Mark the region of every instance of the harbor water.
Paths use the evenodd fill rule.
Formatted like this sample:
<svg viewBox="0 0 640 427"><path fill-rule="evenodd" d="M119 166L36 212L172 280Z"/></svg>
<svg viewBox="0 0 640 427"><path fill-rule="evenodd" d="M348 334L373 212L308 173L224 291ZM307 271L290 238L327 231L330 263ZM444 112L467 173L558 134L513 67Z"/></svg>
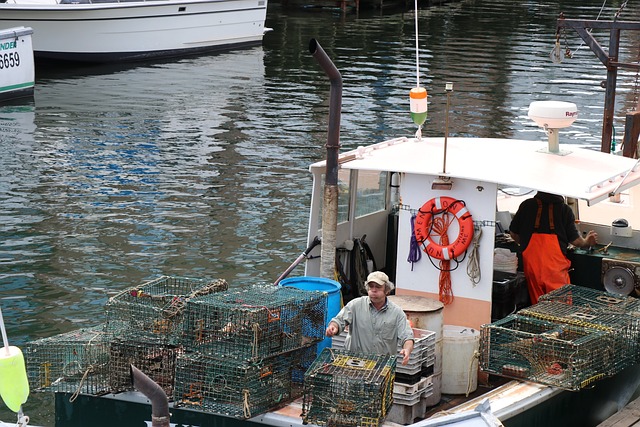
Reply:
<svg viewBox="0 0 640 427"><path fill-rule="evenodd" d="M553 99L577 103L579 116L572 127L560 133L560 142L600 147L606 69L572 29L560 34L562 50L569 49L573 56L555 64L549 57L556 40L556 18L561 11L568 18L612 20L622 2L578 1L463 0L418 9L418 52L414 12L400 8L343 13L338 9L313 7L270 4L266 24L272 29L257 48L150 63L109 66L37 66L34 98L0 106L0 290L0 302L11 346L100 323L107 298L124 289L162 275L226 279L232 288L273 282L305 248L311 180L307 165L325 157L330 82L308 51L309 40L315 37L340 70L343 80L341 143L344 150L393 137L415 135L409 111L409 91L419 82L429 93L428 116L422 134L440 136L445 134L446 101L445 82L451 82L449 136L507 137L546 140L546 134L526 116L530 101ZM639 79L636 71L619 71L615 126L616 144L621 142L626 112L636 107ZM54 426L53 396L33 393L24 407L34 425ZM621 61L638 63L640 35L622 33ZM619 15L622 20L640 20L640 9L628 7ZM13 423L16 416L0 403L0 420ZM596 34L602 46L609 46L607 31ZM303 274L302 264L291 275Z"/></svg>

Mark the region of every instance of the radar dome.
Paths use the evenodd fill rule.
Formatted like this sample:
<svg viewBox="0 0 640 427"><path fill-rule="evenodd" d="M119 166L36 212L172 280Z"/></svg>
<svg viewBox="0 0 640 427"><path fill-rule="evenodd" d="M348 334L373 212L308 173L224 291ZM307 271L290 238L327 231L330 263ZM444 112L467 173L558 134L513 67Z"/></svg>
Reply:
<svg viewBox="0 0 640 427"><path fill-rule="evenodd" d="M568 127L576 120L578 113L576 104L568 102L558 101L535 101L530 103L528 116L541 127L545 127L551 129L556 129Z"/></svg>

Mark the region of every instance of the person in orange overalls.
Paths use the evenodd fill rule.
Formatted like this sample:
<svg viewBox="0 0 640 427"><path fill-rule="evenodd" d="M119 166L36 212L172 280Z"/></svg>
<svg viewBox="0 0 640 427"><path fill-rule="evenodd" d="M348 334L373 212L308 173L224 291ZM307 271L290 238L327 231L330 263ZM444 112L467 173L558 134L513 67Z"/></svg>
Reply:
<svg viewBox="0 0 640 427"><path fill-rule="evenodd" d="M562 196L538 191L535 196L522 202L512 220L509 228L510 236L522 247L522 258L524 271L532 304L536 304L539 297L570 282L569 271L571 264L567 256L567 250L569 243L578 247L588 247L597 244L597 235L593 230L589 231L585 237L581 236L575 225L575 215Z"/></svg>

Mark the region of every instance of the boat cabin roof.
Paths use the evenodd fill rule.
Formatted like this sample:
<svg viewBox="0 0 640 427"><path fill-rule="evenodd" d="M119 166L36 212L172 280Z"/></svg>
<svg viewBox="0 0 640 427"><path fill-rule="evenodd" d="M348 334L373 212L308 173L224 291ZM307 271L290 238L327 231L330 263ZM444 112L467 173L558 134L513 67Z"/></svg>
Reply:
<svg viewBox="0 0 640 427"><path fill-rule="evenodd" d="M583 200L591 205L608 198L611 192L620 192L640 183L640 168L636 160L574 145L560 145L557 153L549 152L547 141L539 141L487 138L446 138L446 165L444 161L445 138L399 138L363 147L341 154L338 161L342 169L385 171L446 177L451 179L455 187L455 178L494 183L504 187L515 187L538 190ZM326 167L326 160L312 164L309 170Z"/></svg>

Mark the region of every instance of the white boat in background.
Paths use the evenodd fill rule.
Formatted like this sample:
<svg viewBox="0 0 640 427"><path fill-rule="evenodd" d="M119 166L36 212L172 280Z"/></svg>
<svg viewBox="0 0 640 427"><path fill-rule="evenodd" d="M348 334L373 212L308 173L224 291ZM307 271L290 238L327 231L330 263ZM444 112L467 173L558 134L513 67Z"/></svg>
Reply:
<svg viewBox="0 0 640 427"><path fill-rule="evenodd" d="M0 30L0 101L32 96L34 92L35 79L34 60L32 41L33 28L24 27L17 27Z"/></svg>
<svg viewBox="0 0 640 427"><path fill-rule="evenodd" d="M34 29L33 49L36 59L64 60L90 62L136 61L164 57L170 57L258 45L262 42L265 31L267 0L150 0L146 1L38 0L8 0L0 3L0 28L27 26Z"/></svg>

